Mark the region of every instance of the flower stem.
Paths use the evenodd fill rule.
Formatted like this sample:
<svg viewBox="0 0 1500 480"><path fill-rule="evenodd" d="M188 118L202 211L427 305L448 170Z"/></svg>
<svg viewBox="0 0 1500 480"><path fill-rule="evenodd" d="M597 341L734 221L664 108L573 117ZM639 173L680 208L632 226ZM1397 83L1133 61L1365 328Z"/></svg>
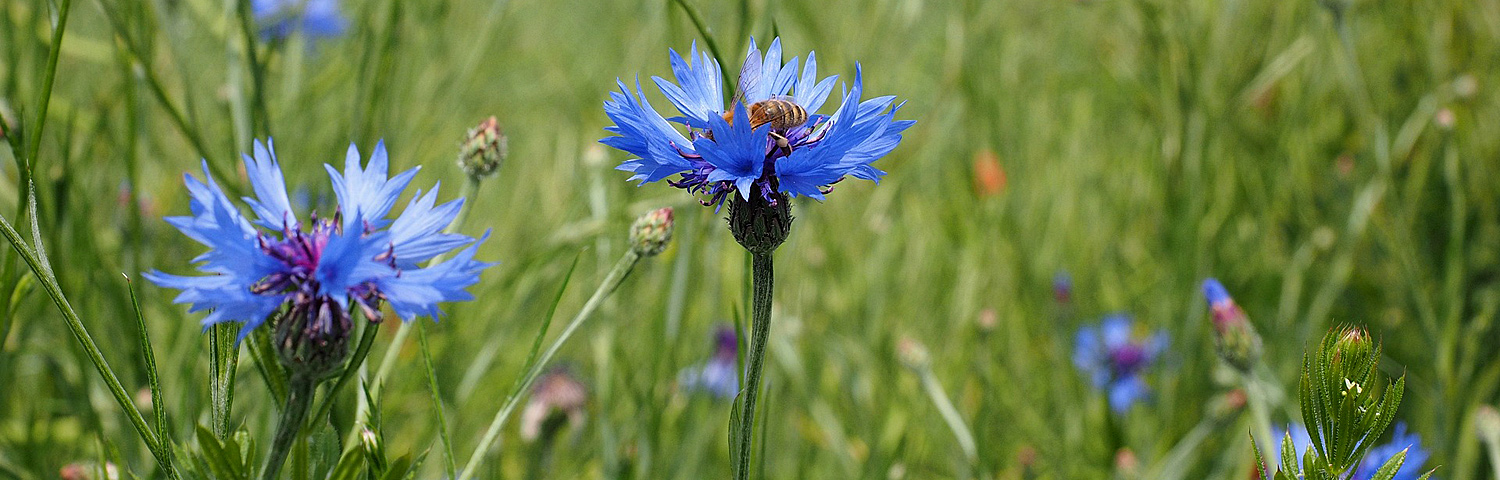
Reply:
<svg viewBox="0 0 1500 480"><path fill-rule="evenodd" d="M752 341L747 359L747 373L743 393L743 403L739 418L741 424L738 428L736 441L738 445L735 463L735 478L739 480L749 479L753 443L754 417L769 330L773 285L773 260L771 252L752 253Z"/></svg>
<svg viewBox="0 0 1500 480"><path fill-rule="evenodd" d="M923 388L954 435L971 469L977 470L978 464L976 443L970 429L933 373L930 368L925 368L919 372Z"/></svg>
<svg viewBox="0 0 1500 480"><path fill-rule="evenodd" d="M506 421L528 389L551 359L569 339L613 291L617 289L642 257L632 249L626 251L585 304L544 353L533 362L524 374L522 378L512 389L501 409L496 414L482 438L457 478L461 480L471 478L484 454L498 437Z"/></svg>
<svg viewBox="0 0 1500 480"><path fill-rule="evenodd" d="M262 480L275 480L283 464L294 441L300 432L315 392L318 381L306 375L294 374L289 381L287 398L273 438L273 443L261 476Z"/></svg>

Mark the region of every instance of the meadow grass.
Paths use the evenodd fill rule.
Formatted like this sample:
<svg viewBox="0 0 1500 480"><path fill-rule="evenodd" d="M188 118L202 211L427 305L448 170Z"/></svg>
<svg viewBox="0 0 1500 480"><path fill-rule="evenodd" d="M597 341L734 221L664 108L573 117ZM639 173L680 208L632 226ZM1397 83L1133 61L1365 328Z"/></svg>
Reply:
<svg viewBox="0 0 1500 480"><path fill-rule="evenodd" d="M232 439L258 467L282 402L233 331L204 330L171 291L139 280L145 270L186 273L202 249L160 219L189 210L181 176L205 160L230 191L249 191L237 160L255 138L274 137L288 181L321 213L334 206L321 164L338 162L351 141L366 151L383 138L396 171L422 165L418 185L442 181L446 201L468 181L454 161L466 129L495 114L509 139L509 159L472 192L463 234L493 233L478 257L499 262L470 290L478 300L445 305L446 317L392 349L395 319L377 329L361 379L394 361L377 396L353 380L331 404L331 426L312 431L302 473L333 462L340 448L361 449L356 432L377 405L381 446L390 457L426 454L417 477L439 478L463 466L526 366L545 321L574 316L625 251L629 221L654 207L675 207L676 237L663 255L643 260L556 356L589 388L588 415L559 440L544 467L511 422L483 457L475 478L606 478L722 478L729 473L729 404L678 390L678 371L709 358L717 324L749 325L749 258L727 232L722 213L662 184L638 188L613 167L627 156L597 144L609 122L600 106L616 82L670 74L665 52L706 40L682 6L691 7L734 72L750 39L781 38L790 56L816 49L822 70L850 81L858 61L869 95L893 94L907 102L897 116L919 122L877 167L890 173L880 184L846 180L822 203L799 198L792 233L776 255L777 280L756 460L763 478L1248 478L1251 416L1217 412L1214 405L1235 381L1214 354L1212 324L1198 285L1206 276L1221 278L1265 339L1266 378L1284 394L1268 410L1277 425L1297 418L1296 379L1303 352L1338 322L1364 325L1386 345L1381 371L1406 378L1406 404L1398 414L1421 438L1442 478L1496 478L1477 415L1500 400L1500 134L1500 1L952 1L346 1L347 32L336 39L294 36L269 44L247 33L242 3L204 0L0 0L0 99L9 145L0 146L0 215L44 249L55 280L33 274L16 250L6 248L0 267L0 478L53 478L67 464L110 462L141 477L166 477L143 438L160 438L183 469L209 444ZM1151 397L1116 416L1071 361L1075 330L1120 311L1170 338L1165 356L1147 375ZM138 433L46 288L56 284L153 433ZM992 151L1007 180L993 191L976 184L975 158ZM903 369L896 347L903 337L927 345L928 369ZM1054 303L1051 280L1064 270L1074 281L1071 306ZM955 438L950 409L972 428L973 459ZM27 178L35 184L36 214L27 214ZM66 4L65 31L52 35Z"/></svg>

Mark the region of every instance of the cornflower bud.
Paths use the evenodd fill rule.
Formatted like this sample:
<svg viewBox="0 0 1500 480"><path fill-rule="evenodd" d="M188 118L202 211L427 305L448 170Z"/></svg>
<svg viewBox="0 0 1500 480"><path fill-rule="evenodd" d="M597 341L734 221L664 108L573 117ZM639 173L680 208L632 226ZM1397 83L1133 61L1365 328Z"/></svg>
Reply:
<svg viewBox="0 0 1500 480"><path fill-rule="evenodd" d="M898 357L904 366L913 370L920 371L926 369L930 364L930 356L926 347L914 338L903 336L898 342L896 348Z"/></svg>
<svg viewBox="0 0 1500 480"><path fill-rule="evenodd" d="M483 178L495 173L508 155L508 140L502 130L495 116L491 116L470 130L460 149L458 164L469 176L476 178Z"/></svg>
<svg viewBox="0 0 1500 480"><path fill-rule="evenodd" d="M1202 289L1211 309L1216 334L1215 339L1216 350L1225 361L1242 372L1248 372L1259 359L1262 352L1262 341L1245 313L1236 303L1217 279L1209 278L1203 282Z"/></svg>
<svg viewBox="0 0 1500 480"><path fill-rule="evenodd" d="M673 208L666 207L651 211L637 218L630 228L630 244L633 251L642 257L648 257L656 255L664 251L671 239L674 227L673 214Z"/></svg>

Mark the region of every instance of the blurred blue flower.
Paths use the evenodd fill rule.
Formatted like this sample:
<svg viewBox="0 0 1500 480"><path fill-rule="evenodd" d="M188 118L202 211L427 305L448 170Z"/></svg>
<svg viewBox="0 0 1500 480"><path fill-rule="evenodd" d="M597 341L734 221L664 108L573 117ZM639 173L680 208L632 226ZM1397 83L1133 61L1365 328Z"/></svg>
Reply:
<svg viewBox="0 0 1500 480"><path fill-rule="evenodd" d="M1418 435L1407 433L1407 428L1404 422L1396 422L1391 442L1373 447L1366 454L1356 468L1350 480L1371 480L1378 469L1402 450L1406 449L1408 454L1392 480L1416 480L1421 476L1423 465L1430 456L1430 452L1422 448ZM1279 470L1281 451L1281 440L1289 430L1300 467L1303 455L1311 445L1311 439L1303 425L1294 423L1284 429L1273 425L1271 455L1264 459L1268 464L1269 473Z"/></svg>
<svg viewBox="0 0 1500 480"><path fill-rule="evenodd" d="M1134 334L1131 318L1120 313L1104 318L1099 326L1084 326L1079 329L1075 341L1074 363L1076 367L1089 376L1095 386L1106 391L1111 409L1116 412L1124 412L1135 402L1149 395L1149 388L1141 377L1144 370L1151 365L1165 348L1166 340L1165 334L1158 334L1143 338Z"/></svg>
<svg viewBox="0 0 1500 480"><path fill-rule="evenodd" d="M679 374L678 384L682 390L689 393L699 392L706 393L718 399L729 400L737 396L740 388L737 370L737 336L732 327L722 326L715 331L715 348L713 357L703 364L685 368Z"/></svg>
<svg viewBox="0 0 1500 480"><path fill-rule="evenodd" d="M348 323L349 313L357 306L370 321L379 321L382 302L388 303L400 318L409 320L422 315L441 316L437 303L473 299L465 289L478 281L478 273L492 264L473 260L478 241L465 235L442 233L458 213L463 199L436 205L438 187L424 194L419 189L400 215L391 220L387 215L419 167L389 178L387 154L383 142L377 145L368 163L362 167L360 154L351 143L342 174L326 164L339 205L332 217L320 218L314 213L304 223L293 213L281 170L274 154L274 144L255 142L253 156L244 155L244 166L256 196L243 198L254 215L252 220L242 215L211 176L204 162L205 181L185 174L185 182L191 198L189 216L167 217L166 221L210 250L194 259L204 276L182 276L153 271L144 275L159 286L181 290L174 302L191 304L191 312L210 310L202 325L241 321L240 339L282 306L318 318L309 328L339 327L320 322ZM422 267L418 264L466 245L464 249L443 262Z"/></svg>
<svg viewBox="0 0 1500 480"><path fill-rule="evenodd" d="M1368 452L1366 456L1355 469L1354 480L1367 480L1372 478L1377 470L1388 460L1403 450L1407 450L1407 454L1400 468L1391 480L1417 480L1421 475L1424 464L1430 455L1430 452L1422 448L1419 436L1407 433L1405 422L1396 422L1391 442L1373 447Z"/></svg>
<svg viewBox="0 0 1500 480"><path fill-rule="evenodd" d="M738 82L736 100L726 108L720 68L716 61L693 45L686 59L673 50L669 56L675 82L655 76L652 80L682 115L665 119L648 102L638 80L634 90L621 81L604 106L607 115L616 123L605 130L616 135L599 141L638 157L627 160L616 169L632 172L642 184L681 174L681 178L668 184L706 197L705 205L717 205L734 192L746 199L755 191L774 204L778 193L822 199L835 183L848 176L877 182L885 173L869 165L892 150L914 121L893 119L900 105L892 106L894 95L861 100L863 85L858 65L852 89L845 89L839 108L831 115L816 113L831 93L836 76L818 79L815 55L810 52L799 76L796 56L783 65L779 39L774 40L763 56L752 39ZM748 112L756 103L774 99L794 102L808 113L806 122L794 125L726 120L726 113L737 119L751 118ZM685 134L672 121L686 128Z"/></svg>
<svg viewBox="0 0 1500 480"><path fill-rule="evenodd" d="M332 37L342 35L346 29L347 21L339 10L338 0L251 0L252 13L259 26L261 36L270 39L283 39L298 31L313 37Z"/></svg>
<svg viewBox="0 0 1500 480"><path fill-rule="evenodd" d="M1065 304L1071 301L1073 286L1073 282L1071 276L1065 271L1059 271L1053 278L1052 286L1054 295L1054 300L1060 304Z"/></svg>

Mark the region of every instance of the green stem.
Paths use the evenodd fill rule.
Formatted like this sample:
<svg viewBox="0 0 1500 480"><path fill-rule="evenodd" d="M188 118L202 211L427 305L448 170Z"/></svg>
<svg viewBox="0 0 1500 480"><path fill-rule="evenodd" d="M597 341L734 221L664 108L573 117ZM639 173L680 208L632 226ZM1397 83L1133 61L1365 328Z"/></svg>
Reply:
<svg viewBox="0 0 1500 480"><path fill-rule="evenodd" d="M738 429L738 446L734 472L736 480L747 480L750 475L753 440L755 407L757 401L770 325L770 319L773 285L773 258L770 252L752 253L752 340L747 360L746 382L743 388L743 403L739 418L741 424Z"/></svg>
<svg viewBox="0 0 1500 480"><path fill-rule="evenodd" d="M581 309L549 347L525 373L521 381L515 385L501 408L496 414L481 440L474 450L457 478L461 480L471 478L485 453L498 437L506 421L518 404L520 399L550 360L611 293L617 289L641 258L633 249L626 252L607 275L598 288Z"/></svg>
<svg viewBox="0 0 1500 480"><path fill-rule="evenodd" d="M252 79L252 99L256 122L252 122L252 131L257 122L260 128L260 132L267 137L271 137L270 121L264 98L264 75L263 68L258 59L250 0L239 0L237 4L238 16L240 17L246 58Z"/></svg>
<svg viewBox="0 0 1500 480"><path fill-rule="evenodd" d="M919 372L923 387L944 420L952 431L971 468L978 469L977 454L977 449L974 438L969 428L932 372L930 368L925 368Z"/></svg>
<svg viewBox="0 0 1500 480"><path fill-rule="evenodd" d="M433 408L437 418L439 435L441 443L446 478L454 478L456 474L456 463L452 453L451 442L447 427L441 398L438 387L434 366L429 351L427 337L425 333L425 325L417 327L419 342L426 367L425 371L433 404Z"/></svg>
<svg viewBox="0 0 1500 480"><path fill-rule="evenodd" d="M29 184L30 170L35 164L39 149L44 126L61 51L61 43L64 35L71 4L71 0L62 0L58 7L58 22L53 32L47 66L41 86L42 91L38 101L38 107L36 120L30 128L30 138L27 145L26 168L20 170L20 185Z"/></svg>
<svg viewBox="0 0 1500 480"><path fill-rule="evenodd" d="M70 331L98 372L104 379L113 397L154 456L158 458L159 465L170 478L179 478L172 463L162 463L165 453L160 440L156 438L115 374L61 289L39 241L39 235L33 237L37 241L34 249L28 246L26 242L8 221L0 216L0 232L29 267L40 285L58 309ZM35 219L34 190L28 185L28 201L33 233L37 230Z"/></svg>
<svg viewBox="0 0 1500 480"><path fill-rule="evenodd" d="M701 17L695 9L690 6L683 0L675 0L675 2L688 16L690 20L703 38L710 52L720 65L728 66L725 57L721 54L716 42L704 23ZM736 84L730 73L729 69L721 68L721 76L727 91Z"/></svg>
<svg viewBox="0 0 1500 480"><path fill-rule="evenodd" d="M300 432L308 411L318 383L314 378L295 373L289 381L287 398L275 432L271 449L261 476L261 480L274 480L282 467L292 444Z"/></svg>

